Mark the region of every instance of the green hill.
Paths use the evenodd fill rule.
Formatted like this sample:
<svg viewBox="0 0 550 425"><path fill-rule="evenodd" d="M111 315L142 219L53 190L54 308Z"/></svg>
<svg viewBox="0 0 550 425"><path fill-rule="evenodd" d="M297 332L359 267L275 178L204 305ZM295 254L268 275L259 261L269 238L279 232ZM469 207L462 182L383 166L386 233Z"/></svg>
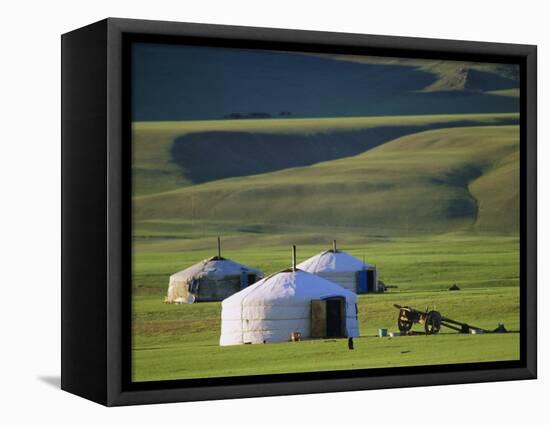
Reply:
<svg viewBox="0 0 550 425"><path fill-rule="evenodd" d="M466 115L451 115L306 119L279 119L164 122L141 122L133 124L133 155L134 195L143 195L181 188L191 184L230 177L264 173L292 167L303 166L355 155L401 136L429 129L465 126L517 124L518 114L470 114Z"/></svg>
<svg viewBox="0 0 550 425"><path fill-rule="evenodd" d="M353 56L247 49L168 45L137 43L132 52L132 121L202 120L217 120L226 117L293 117L304 118L441 114L519 112L518 97L503 97L490 92L497 90L519 89L519 65L511 64L377 57L357 55Z"/></svg>
<svg viewBox="0 0 550 425"><path fill-rule="evenodd" d="M162 193L135 197L134 209L136 221L156 219L201 220L218 223L244 223L257 226L258 232L266 225L338 226L375 230L381 233L407 234L425 232L430 233L469 230L505 233L518 231L519 204L517 178L519 151L519 131L517 126L478 126L425 131L396 139L356 156L263 174L219 180Z"/></svg>
<svg viewBox="0 0 550 425"><path fill-rule="evenodd" d="M417 71L421 71L432 75L436 79L421 90L427 92L450 91L479 91L491 94L498 94L493 91L513 89L516 94L512 97L519 97L519 66L513 66L505 64L455 61L409 58L399 58L351 55L318 55L324 57L329 57L335 60L374 65L401 66Z"/></svg>

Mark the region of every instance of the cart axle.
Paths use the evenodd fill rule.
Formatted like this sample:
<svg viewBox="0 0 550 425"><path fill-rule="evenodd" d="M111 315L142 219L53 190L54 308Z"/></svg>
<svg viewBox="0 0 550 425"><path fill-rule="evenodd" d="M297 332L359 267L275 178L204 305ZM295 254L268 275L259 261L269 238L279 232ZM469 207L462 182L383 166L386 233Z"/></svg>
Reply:
<svg viewBox="0 0 550 425"><path fill-rule="evenodd" d="M438 334L442 326L449 328L463 334L474 333L503 333L508 332L501 323L493 332L488 330L467 324L463 322L459 322L441 315L438 311L426 309L424 313L411 307L394 304L395 308L399 309L397 324L400 331L405 333L409 332L414 324L419 324L424 326L425 335Z"/></svg>

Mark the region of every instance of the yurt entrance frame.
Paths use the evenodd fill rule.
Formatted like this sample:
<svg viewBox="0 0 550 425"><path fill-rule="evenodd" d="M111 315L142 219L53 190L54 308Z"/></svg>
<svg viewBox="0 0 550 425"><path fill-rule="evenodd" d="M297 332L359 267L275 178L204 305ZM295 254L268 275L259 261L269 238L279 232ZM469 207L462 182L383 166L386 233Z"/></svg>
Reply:
<svg viewBox="0 0 550 425"><path fill-rule="evenodd" d="M377 292L378 288L377 281L377 271L375 267L371 267L357 272L356 277L357 284L356 291L358 293L362 293Z"/></svg>
<svg viewBox="0 0 550 425"><path fill-rule="evenodd" d="M311 301L311 338L337 338L346 336L346 301L344 297L330 297Z"/></svg>

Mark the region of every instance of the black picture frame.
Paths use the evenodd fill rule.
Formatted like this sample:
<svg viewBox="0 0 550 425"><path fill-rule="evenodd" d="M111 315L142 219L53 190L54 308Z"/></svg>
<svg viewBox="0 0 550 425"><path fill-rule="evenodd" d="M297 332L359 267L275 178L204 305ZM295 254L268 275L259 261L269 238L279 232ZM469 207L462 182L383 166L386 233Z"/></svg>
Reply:
<svg viewBox="0 0 550 425"><path fill-rule="evenodd" d="M62 389L105 405L121 405L296 394L527 379L535 379L537 375L537 228L536 219L537 46L525 45L383 36L109 18L62 35ZM135 383L130 382L130 326L131 198L129 78L128 44L137 40L154 40L161 43L191 43L200 45L345 53L422 58L434 58L491 62L516 63L520 65L521 211L520 297L521 311L520 360L479 364L405 367L359 371L343 371Z"/></svg>

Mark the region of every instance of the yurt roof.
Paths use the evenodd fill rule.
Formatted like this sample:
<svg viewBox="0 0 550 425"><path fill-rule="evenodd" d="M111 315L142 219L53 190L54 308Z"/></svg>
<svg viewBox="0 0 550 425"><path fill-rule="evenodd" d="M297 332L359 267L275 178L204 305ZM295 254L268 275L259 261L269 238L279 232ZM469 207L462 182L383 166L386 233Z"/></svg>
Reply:
<svg viewBox="0 0 550 425"><path fill-rule="evenodd" d="M231 275L239 275L244 271L250 273L255 273L263 277L263 273L258 269L238 263L222 257L216 256L201 261L187 268L172 275L171 277L181 279L207 277L213 278Z"/></svg>
<svg viewBox="0 0 550 425"><path fill-rule="evenodd" d="M311 273L328 272L345 272L358 271L372 266L343 251L337 251L329 250L320 253L312 257L297 265L297 268Z"/></svg>
<svg viewBox="0 0 550 425"><path fill-rule="evenodd" d="M290 269L276 273L265 278L227 298L223 302L223 306L229 308L233 305L242 305L266 306L300 304L307 302L313 299L319 299L335 297L344 297L348 302L352 303L356 302L356 294L338 285L320 277L301 270L294 270Z"/></svg>

